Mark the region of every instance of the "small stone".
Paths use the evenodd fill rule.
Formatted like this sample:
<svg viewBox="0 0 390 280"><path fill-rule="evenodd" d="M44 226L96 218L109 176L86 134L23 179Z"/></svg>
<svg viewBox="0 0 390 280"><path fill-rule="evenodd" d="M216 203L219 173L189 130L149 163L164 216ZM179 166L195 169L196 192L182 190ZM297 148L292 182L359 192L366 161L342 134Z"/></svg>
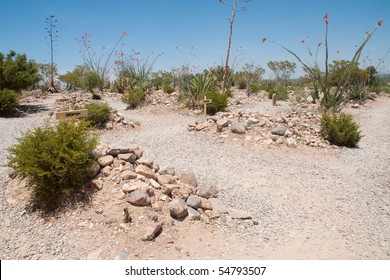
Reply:
<svg viewBox="0 0 390 280"><path fill-rule="evenodd" d="M114 160L114 157L111 155L105 155L107 156L100 157L98 160L99 165L103 168L112 164Z"/></svg>
<svg viewBox="0 0 390 280"><path fill-rule="evenodd" d="M224 118L222 119L218 119L216 123L217 125L217 132L222 132L223 128L228 127L230 121L228 119L224 119Z"/></svg>
<svg viewBox="0 0 390 280"><path fill-rule="evenodd" d="M194 194L194 193L196 189L193 187L187 184L180 184L179 183L178 188L173 189L171 193L172 197L178 197L185 200L192 194Z"/></svg>
<svg viewBox="0 0 390 280"><path fill-rule="evenodd" d="M100 258L100 256L102 253L103 252L102 249L97 249L96 251L92 252L89 254L88 253L87 260L99 260Z"/></svg>
<svg viewBox="0 0 390 280"><path fill-rule="evenodd" d="M156 189L160 189L161 187L161 186L156 180L152 179L150 179L150 181L149 181L151 186Z"/></svg>
<svg viewBox="0 0 390 280"><path fill-rule="evenodd" d="M218 195L218 190L216 186L212 185L207 185L209 186L204 186L198 189L197 194L199 196L207 199L212 197L216 197L217 193Z"/></svg>
<svg viewBox="0 0 390 280"><path fill-rule="evenodd" d="M211 204L208 199L204 198L201 198L201 207L199 207L205 210L211 210L212 208Z"/></svg>
<svg viewBox="0 0 390 280"><path fill-rule="evenodd" d="M228 212L228 208L226 206L223 202L216 198L209 198L209 201L211 205L213 211L217 211L223 214Z"/></svg>
<svg viewBox="0 0 390 280"><path fill-rule="evenodd" d="M246 129L245 129L244 125L239 122L235 120L233 122L232 120L231 127L231 132L237 134L244 134L246 133Z"/></svg>
<svg viewBox="0 0 390 280"><path fill-rule="evenodd" d="M157 178L158 183L162 185L166 184L170 184L175 182L175 177L171 175L167 174L163 175L158 175Z"/></svg>
<svg viewBox="0 0 390 280"><path fill-rule="evenodd" d="M197 130L195 131L201 131L208 127L208 123L206 121L205 123L201 123L196 125L195 129Z"/></svg>
<svg viewBox="0 0 390 280"><path fill-rule="evenodd" d="M170 202L169 205L168 205L171 217L175 219L179 219L180 220L185 218L188 214L188 208L183 200L179 198L176 198Z"/></svg>
<svg viewBox="0 0 390 280"><path fill-rule="evenodd" d="M144 234L142 238L143 241L151 241L155 239L161 232L163 227L163 223L161 222L155 222L146 229Z"/></svg>
<svg viewBox="0 0 390 280"><path fill-rule="evenodd" d="M297 148L297 143L296 139L292 138L287 138L286 141L286 145L291 148Z"/></svg>
<svg viewBox="0 0 390 280"><path fill-rule="evenodd" d="M175 175L175 171L174 167L170 166L163 166L165 167L161 167L159 171L159 174L164 175L168 174L171 175Z"/></svg>
<svg viewBox="0 0 390 280"><path fill-rule="evenodd" d="M122 172L121 175L122 180L130 180L135 179L137 178L137 174L134 172L130 170L126 170Z"/></svg>
<svg viewBox="0 0 390 280"><path fill-rule="evenodd" d="M131 153L127 153L125 154L120 154L118 155L118 159L122 160L126 162L135 163L137 159L137 156L135 154Z"/></svg>
<svg viewBox="0 0 390 280"><path fill-rule="evenodd" d="M281 125L271 130L271 133L276 135L283 136L284 136L285 132L286 134L287 128L283 125Z"/></svg>
<svg viewBox="0 0 390 280"><path fill-rule="evenodd" d="M121 189L122 189L123 192L126 193L132 192L136 190L137 190L137 186L134 185L124 184Z"/></svg>
<svg viewBox="0 0 390 280"><path fill-rule="evenodd" d="M126 200L126 201L135 206L147 206L151 204L151 199L146 190L137 189L129 194Z"/></svg>
<svg viewBox="0 0 390 280"><path fill-rule="evenodd" d="M187 171L189 172L182 172L180 175L179 179L182 183L190 185L196 188L197 186L197 180L194 173L191 171Z"/></svg>
<svg viewBox="0 0 390 280"><path fill-rule="evenodd" d="M137 160L137 163L143 165L144 165L150 168L153 168L153 161L148 159L141 158Z"/></svg>
<svg viewBox="0 0 390 280"><path fill-rule="evenodd" d="M228 214L234 219L252 219L252 217L250 213L249 212L237 209L229 209Z"/></svg>
<svg viewBox="0 0 390 280"><path fill-rule="evenodd" d="M120 154L125 154L130 153L130 149L129 148L125 148L116 147L112 148L109 148L107 151L107 153L108 155L117 156Z"/></svg>
<svg viewBox="0 0 390 280"><path fill-rule="evenodd" d="M94 188L99 191L103 189L103 182L102 182L99 180L92 180L91 185Z"/></svg>
<svg viewBox="0 0 390 280"><path fill-rule="evenodd" d="M157 180L157 177L153 170L148 167L144 165L139 165L135 168L135 172L138 174L142 175L147 178L151 178L155 180Z"/></svg>
<svg viewBox="0 0 390 280"><path fill-rule="evenodd" d="M201 207L201 198L198 196L194 195L190 195L187 199L186 203L188 206L192 208L197 209Z"/></svg>
<svg viewBox="0 0 390 280"><path fill-rule="evenodd" d="M115 194L116 198L120 200L124 199L126 198L126 194L120 189L116 191Z"/></svg>
<svg viewBox="0 0 390 280"><path fill-rule="evenodd" d="M91 165L90 171L89 175L88 173L89 178L93 179L94 178L98 175L101 169L100 164L98 162L94 161L93 161Z"/></svg>
<svg viewBox="0 0 390 280"><path fill-rule="evenodd" d="M113 128L113 123L110 121L105 124L105 129L110 130L114 129Z"/></svg>
<svg viewBox="0 0 390 280"><path fill-rule="evenodd" d="M201 214L196 210L190 207L188 209L188 215L192 220L196 220L199 219L200 221L200 216Z"/></svg>

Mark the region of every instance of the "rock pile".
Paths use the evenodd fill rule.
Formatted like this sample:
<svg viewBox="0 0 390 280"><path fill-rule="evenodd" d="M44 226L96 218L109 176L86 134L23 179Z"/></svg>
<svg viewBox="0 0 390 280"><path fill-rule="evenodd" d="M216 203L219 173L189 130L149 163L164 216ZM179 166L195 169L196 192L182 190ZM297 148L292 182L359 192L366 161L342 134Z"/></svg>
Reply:
<svg viewBox="0 0 390 280"><path fill-rule="evenodd" d="M105 123L104 128L108 130L116 129L117 130L123 130L129 128L129 127L134 128L141 125L140 124L140 123L136 121L126 119L124 115L120 113L116 110L112 110L110 114L109 121Z"/></svg>
<svg viewBox="0 0 390 280"><path fill-rule="evenodd" d="M177 173L174 167L168 166L160 168L154 161L143 157L143 151L139 148L134 146L124 147L110 147L101 144L95 151L99 156L91 171L91 186L98 191L109 189L118 200L124 200L129 205L142 208L149 207L165 217L157 218L147 231L142 240L152 240L161 232L163 225L161 221L167 218L181 221L186 219L199 220L209 224L214 219L222 217L226 220L230 219L251 219L251 215L245 211L230 208L217 198L218 190L215 186L199 186L195 176L190 170ZM126 220L131 221L127 214Z"/></svg>
<svg viewBox="0 0 390 280"><path fill-rule="evenodd" d="M227 138L231 137L235 139L239 136L246 142L264 143L268 145L287 145L288 147L295 148L300 144L324 148L329 147L330 143L322 138L320 123L321 118L317 111L307 110L300 108L287 112L279 113L275 116L272 116L248 110L235 113L231 112L219 112L214 116L209 116L206 122L202 123L193 123L188 125L188 131L201 131L213 133L217 133L220 138Z"/></svg>

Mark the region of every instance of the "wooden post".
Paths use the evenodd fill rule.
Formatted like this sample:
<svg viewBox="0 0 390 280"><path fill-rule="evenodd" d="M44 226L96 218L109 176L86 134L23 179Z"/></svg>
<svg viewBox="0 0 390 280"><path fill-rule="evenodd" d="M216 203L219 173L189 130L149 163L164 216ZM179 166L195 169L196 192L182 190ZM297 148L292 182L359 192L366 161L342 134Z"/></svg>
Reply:
<svg viewBox="0 0 390 280"><path fill-rule="evenodd" d="M212 99L206 99L206 97L205 95L203 100L204 110L204 118L206 119L207 108L207 104L211 103L212 101Z"/></svg>
<svg viewBox="0 0 390 280"><path fill-rule="evenodd" d="M276 104L277 99L276 98L276 94L273 94L272 97L272 105L275 106Z"/></svg>

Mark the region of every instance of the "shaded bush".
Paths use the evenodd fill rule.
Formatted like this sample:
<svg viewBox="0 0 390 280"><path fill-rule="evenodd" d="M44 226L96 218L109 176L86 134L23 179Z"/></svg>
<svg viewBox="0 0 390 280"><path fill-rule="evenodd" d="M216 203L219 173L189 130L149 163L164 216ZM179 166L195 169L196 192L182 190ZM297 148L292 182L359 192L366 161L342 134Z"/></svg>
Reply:
<svg viewBox="0 0 390 280"><path fill-rule="evenodd" d="M88 109L88 113L87 120L88 121L94 126L98 127L102 127L109 119L111 110L108 104L106 103L93 102L85 105L85 109Z"/></svg>
<svg viewBox="0 0 390 280"><path fill-rule="evenodd" d="M261 86L259 84L253 83L249 85L250 94L251 93L256 93L260 92L261 88Z"/></svg>
<svg viewBox="0 0 390 280"><path fill-rule="evenodd" d="M139 89L135 90L130 90L125 94L124 94L121 101L128 105L128 109L129 108L133 109L141 105L145 99L146 96L145 93L142 89Z"/></svg>
<svg viewBox="0 0 390 280"><path fill-rule="evenodd" d="M353 121L352 115L347 114L343 113L337 114L335 113L331 114L323 113L321 123L321 132L322 136L332 144L339 146L344 146L354 148L358 146L358 144L362 137L361 132L357 123Z"/></svg>
<svg viewBox="0 0 390 280"><path fill-rule="evenodd" d="M0 90L0 117L2 117L6 116L10 114L15 110L18 105L18 98L17 94L13 91L12 90L4 89L5 90Z"/></svg>
<svg viewBox="0 0 390 280"><path fill-rule="evenodd" d="M226 94L222 94L217 92L208 92L206 95L207 99L212 99L212 102L208 104L207 105L207 113L213 115L218 112L220 111L224 111L226 108L228 104L228 97Z"/></svg>
<svg viewBox="0 0 390 280"><path fill-rule="evenodd" d="M65 198L73 194L78 190L87 182L93 160L93 151L97 142L96 137L92 135L89 129L89 123L85 121L80 121L74 124L73 120L60 121L57 126L47 126L43 128L39 127L32 131L29 131L21 137L17 139L18 143L7 150L10 154L7 166L14 168L14 174L21 178L26 178L28 183L26 186L32 189L33 199L37 207L52 210L61 204Z"/></svg>

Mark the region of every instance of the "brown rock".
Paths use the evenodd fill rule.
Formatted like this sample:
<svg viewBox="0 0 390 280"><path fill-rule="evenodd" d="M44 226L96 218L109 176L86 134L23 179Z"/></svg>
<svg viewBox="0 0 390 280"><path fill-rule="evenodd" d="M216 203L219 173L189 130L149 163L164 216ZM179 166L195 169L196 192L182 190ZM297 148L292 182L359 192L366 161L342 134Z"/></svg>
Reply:
<svg viewBox="0 0 390 280"><path fill-rule="evenodd" d="M161 232L163 227L163 223L161 222L156 222L146 228L145 232L142 238L143 241L151 241L155 239Z"/></svg>
<svg viewBox="0 0 390 280"><path fill-rule="evenodd" d="M158 183L162 185L166 184L170 184L175 182L175 177L171 175L166 174L164 175L157 175L157 179Z"/></svg>
<svg viewBox="0 0 390 280"><path fill-rule="evenodd" d="M94 188L99 191L103 189L103 182L102 182L99 180L95 180L97 179L93 180L92 179L91 186Z"/></svg>
<svg viewBox="0 0 390 280"><path fill-rule="evenodd" d="M130 170L126 170L122 172L121 175L122 180L130 180L135 179L137 178L137 174L134 172Z"/></svg>
<svg viewBox="0 0 390 280"><path fill-rule="evenodd" d="M139 165L135 168L135 172L138 174L142 175L147 178L151 178L152 179L157 180L157 176L153 170L148 167L144 165Z"/></svg>
<svg viewBox="0 0 390 280"><path fill-rule="evenodd" d="M104 167L111 165L113 163L114 159L112 155L105 155L107 156L100 157L98 160L99 165L103 168Z"/></svg>
<svg viewBox="0 0 390 280"><path fill-rule="evenodd" d="M138 206L147 206L151 204L151 199L147 192L145 190L137 189L129 194L126 200L128 202L133 205Z"/></svg>
<svg viewBox="0 0 390 280"><path fill-rule="evenodd" d="M183 200L179 198L176 198L170 202L169 205L168 205L171 217L175 219L179 219L180 220L185 218L188 214L188 208Z"/></svg>
<svg viewBox="0 0 390 280"><path fill-rule="evenodd" d="M197 180L194 173L191 171L187 171L189 172L182 172L180 175L179 179L182 183L190 185L196 188L197 186Z"/></svg>
<svg viewBox="0 0 390 280"><path fill-rule="evenodd" d="M148 159L141 158L137 160L137 163L143 165L150 167L148 168L153 168L153 161Z"/></svg>
<svg viewBox="0 0 390 280"><path fill-rule="evenodd" d="M135 154L131 153L127 153L125 154L120 154L118 155L118 159L122 160L126 162L135 163L137 159L137 156Z"/></svg>

